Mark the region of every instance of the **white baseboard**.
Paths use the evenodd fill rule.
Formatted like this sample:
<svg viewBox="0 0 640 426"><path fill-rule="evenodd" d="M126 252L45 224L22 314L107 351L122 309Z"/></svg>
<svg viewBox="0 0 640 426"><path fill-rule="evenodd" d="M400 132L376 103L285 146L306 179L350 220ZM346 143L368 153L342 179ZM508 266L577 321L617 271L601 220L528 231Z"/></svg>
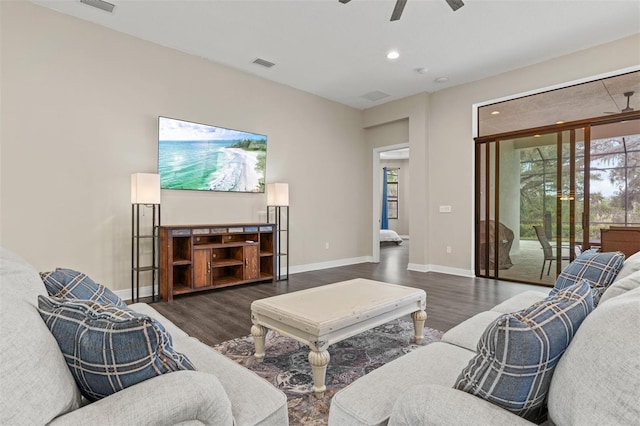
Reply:
<svg viewBox="0 0 640 426"><path fill-rule="evenodd" d="M114 291L115 294L123 300L128 301L132 300L131 288L127 289L119 290ZM152 286L139 287L139 298L152 297ZM159 289L156 285L155 292L156 290L156 296L159 296Z"/></svg>
<svg viewBox="0 0 640 426"><path fill-rule="evenodd" d="M311 271L331 268L356 264L372 262L373 259L372 256L364 256L355 258L342 259L331 261L302 265L294 266L289 269L291 274Z"/></svg>
<svg viewBox="0 0 640 426"><path fill-rule="evenodd" d="M474 271L457 268L454 268L437 265L432 265L416 264L410 263L406 269L419 272L435 272L458 276L469 277L475 277Z"/></svg>
<svg viewBox="0 0 640 426"><path fill-rule="evenodd" d="M420 272L429 272L428 265L417 264L413 263L409 263L407 267L407 270L415 271Z"/></svg>

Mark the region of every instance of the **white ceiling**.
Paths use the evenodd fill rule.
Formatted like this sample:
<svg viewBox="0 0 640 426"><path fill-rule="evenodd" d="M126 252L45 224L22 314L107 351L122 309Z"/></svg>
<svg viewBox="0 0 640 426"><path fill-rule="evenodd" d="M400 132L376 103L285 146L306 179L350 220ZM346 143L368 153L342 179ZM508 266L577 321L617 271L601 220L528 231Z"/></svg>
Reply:
<svg viewBox="0 0 640 426"><path fill-rule="evenodd" d="M147 40L188 53L357 108L364 109L420 92L432 92L543 61L640 32L640 0L465 0L465 6L454 13L444 0L408 0L401 19L394 22L389 21L396 0L353 0L347 4L332 0L108 0L116 6L112 14L72 0L33 0L37 4ZM389 96L372 102L362 96L381 91ZM257 57L277 64L270 69L252 63ZM401 56L395 60L386 60L386 52L396 48ZM438 77L448 77L447 83L435 83ZM425 74L417 72L418 68L429 68Z"/></svg>

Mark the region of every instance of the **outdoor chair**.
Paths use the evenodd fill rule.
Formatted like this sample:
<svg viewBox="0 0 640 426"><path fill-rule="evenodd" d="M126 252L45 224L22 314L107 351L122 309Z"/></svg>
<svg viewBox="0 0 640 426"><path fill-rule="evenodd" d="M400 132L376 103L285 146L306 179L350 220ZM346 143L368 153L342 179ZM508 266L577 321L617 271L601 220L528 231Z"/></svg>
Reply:
<svg viewBox="0 0 640 426"><path fill-rule="evenodd" d="M554 252L553 248L550 243L545 234L544 227L540 226L533 226L536 232L537 237L542 247L544 255L540 278L541 280L545 267L547 260L549 263L547 271L547 275L549 275L552 262L557 260L556 254ZM570 260L570 256L562 256L560 260Z"/></svg>

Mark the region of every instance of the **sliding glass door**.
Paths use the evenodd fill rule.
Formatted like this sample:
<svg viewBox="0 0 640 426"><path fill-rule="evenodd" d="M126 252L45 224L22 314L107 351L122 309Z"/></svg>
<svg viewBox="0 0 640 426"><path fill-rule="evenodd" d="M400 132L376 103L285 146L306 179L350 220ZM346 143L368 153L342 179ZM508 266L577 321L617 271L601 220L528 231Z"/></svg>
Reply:
<svg viewBox="0 0 640 426"><path fill-rule="evenodd" d="M583 133L572 130L542 135L537 134L513 138L507 138L477 145L477 165L479 189L477 200L477 238L479 245L476 274L481 275L520 281L553 284L557 271L569 262L578 250L583 226L574 219L584 211L584 171L577 172L577 148L584 150Z"/></svg>
<svg viewBox="0 0 640 426"><path fill-rule="evenodd" d="M476 139L476 275L552 286L561 270L583 250L598 247L600 228L610 225L628 226L640 224L640 120L635 119L619 122L609 119L604 123L597 122L551 126Z"/></svg>

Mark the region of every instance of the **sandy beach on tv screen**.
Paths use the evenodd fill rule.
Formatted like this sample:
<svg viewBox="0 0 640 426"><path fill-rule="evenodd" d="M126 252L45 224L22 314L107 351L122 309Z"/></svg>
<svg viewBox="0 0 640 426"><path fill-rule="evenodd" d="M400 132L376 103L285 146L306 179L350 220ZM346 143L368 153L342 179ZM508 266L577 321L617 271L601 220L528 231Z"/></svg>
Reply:
<svg viewBox="0 0 640 426"><path fill-rule="evenodd" d="M214 172L214 178L208 187L212 190L228 191L257 192L259 189L260 174L256 171L256 166L258 162L258 152L248 151L238 148L223 148L222 151L227 158L224 162L225 166L221 169Z"/></svg>
<svg viewBox="0 0 640 426"><path fill-rule="evenodd" d="M257 191L259 183L259 176L256 170L256 168L258 161L258 152L252 152L237 148L233 148L229 149L234 151L240 156L242 165L241 172L237 187L237 190L242 191Z"/></svg>

